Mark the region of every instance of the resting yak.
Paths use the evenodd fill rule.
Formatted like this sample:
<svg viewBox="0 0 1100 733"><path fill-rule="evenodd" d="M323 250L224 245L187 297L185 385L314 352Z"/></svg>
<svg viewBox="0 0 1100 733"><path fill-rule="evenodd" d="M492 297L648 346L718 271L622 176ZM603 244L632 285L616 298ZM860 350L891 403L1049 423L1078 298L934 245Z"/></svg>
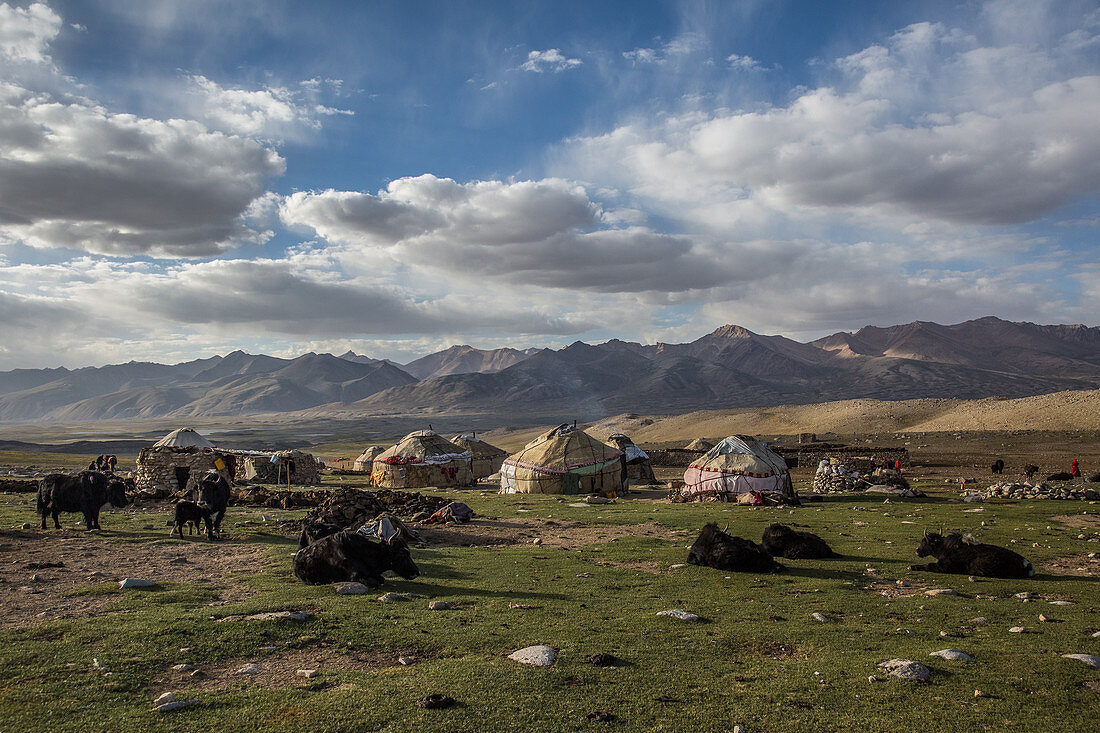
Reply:
<svg viewBox="0 0 1100 733"><path fill-rule="evenodd" d="M303 528L299 538L299 549L302 549L320 539L337 533L345 529L338 525L330 523L311 521L303 522Z"/></svg>
<svg viewBox="0 0 1100 733"><path fill-rule="evenodd" d="M776 523L769 526L765 529L762 539L762 545L767 552L774 556L780 556L790 559L804 559L835 558L840 556L831 549L826 542L813 533L794 530L784 525Z"/></svg>
<svg viewBox="0 0 1100 733"><path fill-rule="evenodd" d="M937 558L937 562L910 566L910 571L925 571L1002 578L1026 578L1036 574L1032 563L1020 555L1008 549L981 543L969 544L960 533L953 533L944 537L937 533L926 533L917 549L918 556L923 557L931 555Z"/></svg>
<svg viewBox="0 0 1100 733"><path fill-rule="evenodd" d="M688 563L696 565L707 566L723 570L741 572L777 572L785 568L775 561L765 550L755 543L743 538L730 536L718 528L716 523L711 522L705 525L700 534L689 550Z"/></svg>
<svg viewBox="0 0 1100 733"><path fill-rule="evenodd" d="M402 542L387 543L375 542L351 530L342 531L318 539L296 553L293 560L293 573L304 582L312 585L348 581L361 583L370 587L377 587L382 584L384 571L391 570L410 581L419 575L419 571L412 559L408 547Z"/></svg>
<svg viewBox="0 0 1100 733"><path fill-rule="evenodd" d="M107 504L121 508L129 503L125 493L125 484L121 479L96 471L83 471L75 475L58 473L46 475L40 482L37 497L37 511L42 516L41 528L46 529L46 515L52 515L55 529L60 529L59 514L63 512L83 512L87 530L100 529L99 516L101 509Z"/></svg>

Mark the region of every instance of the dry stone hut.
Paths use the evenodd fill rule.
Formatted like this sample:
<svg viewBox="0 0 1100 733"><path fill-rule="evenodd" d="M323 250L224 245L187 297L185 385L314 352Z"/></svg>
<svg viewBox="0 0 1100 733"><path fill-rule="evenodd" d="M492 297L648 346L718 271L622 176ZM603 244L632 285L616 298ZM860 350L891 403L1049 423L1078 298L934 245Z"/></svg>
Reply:
<svg viewBox="0 0 1100 733"><path fill-rule="evenodd" d="M217 450L213 444L192 428L181 428L171 432L152 446L142 450L138 456L135 483L138 489L149 492L166 491L173 493L183 491L192 477L199 478L209 470L222 470L228 478L233 476L225 456L226 452Z"/></svg>
<svg viewBox="0 0 1100 733"><path fill-rule="evenodd" d="M649 455L639 447L626 435L619 433L609 436L608 443L618 448L623 453L626 466L626 478L639 483L650 484L656 482Z"/></svg>
<svg viewBox="0 0 1100 733"><path fill-rule="evenodd" d="M312 454L296 450L286 450L274 452L235 450L222 451L227 455L226 462L230 464L233 479L239 482L246 482L303 485L316 485L321 483L320 465Z"/></svg>
<svg viewBox="0 0 1100 733"><path fill-rule="evenodd" d="M790 498L795 496L786 461L761 442L753 438L744 436L731 436L726 438L689 466L684 475L683 497L687 499L699 499L712 498L724 499L735 498L739 495L755 491L777 494Z"/></svg>
<svg viewBox="0 0 1100 733"><path fill-rule="evenodd" d="M372 462L386 450L380 446L373 445L368 447L353 461L353 470L370 472L372 469Z"/></svg>
<svg viewBox="0 0 1100 733"><path fill-rule="evenodd" d="M499 471L504 460L509 455L506 451L484 441L471 434L455 435L450 441L471 454L471 469L475 481L493 475Z"/></svg>
<svg viewBox="0 0 1100 733"><path fill-rule="evenodd" d="M398 443L380 454L372 463L372 483L379 487L393 489L470 486L473 482L470 453L431 430L423 430L408 434Z"/></svg>
<svg viewBox="0 0 1100 733"><path fill-rule="evenodd" d="M621 451L594 438L574 426L562 424L535 439L518 452L504 460L501 470L501 493L532 493L565 494L618 492L623 490Z"/></svg>
<svg viewBox="0 0 1100 733"><path fill-rule="evenodd" d="M715 443L705 438L697 438L686 445L685 448L687 450L703 452L708 451L714 447Z"/></svg>

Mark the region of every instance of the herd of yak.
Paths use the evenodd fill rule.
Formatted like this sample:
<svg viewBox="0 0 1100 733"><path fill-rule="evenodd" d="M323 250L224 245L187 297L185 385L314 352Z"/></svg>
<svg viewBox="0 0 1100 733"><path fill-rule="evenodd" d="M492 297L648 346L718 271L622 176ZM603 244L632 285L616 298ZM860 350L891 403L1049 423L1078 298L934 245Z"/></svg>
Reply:
<svg viewBox="0 0 1100 733"><path fill-rule="evenodd" d="M293 562L293 573L306 584L357 582L373 588L382 584L386 570L411 580L420 573L404 541L377 542L360 533L330 524L306 523ZM785 568L773 558L800 559L840 558L819 536L775 523L765 529L761 544L725 533L714 523L707 523L689 550L688 563L727 571L750 572L778 572ZM40 481L36 503L43 530L49 515L53 517L55 529L61 527L58 517L61 512L82 512L87 530L99 529L99 511L106 506L122 507L127 505L126 482L109 472L88 469L77 474L49 474ZM1025 578L1035 575L1033 565L1020 555L1005 548L981 543L959 533L948 534L926 533L916 550L919 557L935 556L936 562L910 566L910 570L1005 578ZM188 495L194 498L176 502L172 534L205 528L209 539L221 534L221 524L230 500L230 485L218 472L210 472L190 488Z"/></svg>

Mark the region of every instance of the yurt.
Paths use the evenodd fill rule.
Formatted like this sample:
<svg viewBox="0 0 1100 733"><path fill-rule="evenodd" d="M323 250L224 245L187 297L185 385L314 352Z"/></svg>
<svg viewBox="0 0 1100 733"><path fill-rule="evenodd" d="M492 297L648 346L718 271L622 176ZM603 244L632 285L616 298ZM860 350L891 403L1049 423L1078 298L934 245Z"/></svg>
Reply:
<svg viewBox="0 0 1100 733"><path fill-rule="evenodd" d="M721 441L689 466L684 475L683 495L688 500L709 497L727 498L754 491L771 493L793 498L794 492L786 462L763 443L753 438L744 436L730 436Z"/></svg>
<svg viewBox="0 0 1100 733"><path fill-rule="evenodd" d="M366 448L353 462L353 470L372 472L372 462L386 450L380 446L373 445Z"/></svg>
<svg viewBox="0 0 1100 733"><path fill-rule="evenodd" d="M182 492L186 489L192 477L200 477L209 470L228 470L225 451L216 450L212 443L192 428L180 428L169 433L153 445L141 450L136 461L135 485L138 489L148 492L162 491L171 493Z"/></svg>
<svg viewBox="0 0 1100 733"><path fill-rule="evenodd" d="M626 435L618 433L610 436L607 442L616 447L623 452L625 458L627 479L647 484L656 482L649 455L639 447Z"/></svg>
<svg viewBox="0 0 1100 733"><path fill-rule="evenodd" d="M562 424L535 439L518 452L504 460L501 470L501 493L579 494L617 492L622 490L622 452L592 437L574 426Z"/></svg>
<svg viewBox="0 0 1100 733"><path fill-rule="evenodd" d="M395 445L379 454L372 463L372 482L378 487L396 489L411 488L468 486L473 483L470 453L431 430L412 432Z"/></svg>
<svg viewBox="0 0 1100 733"><path fill-rule="evenodd" d="M478 438L473 434L463 434L452 437L451 442L469 452L471 456L471 469L475 480L488 477L498 472L504 460L508 455L506 451Z"/></svg>
<svg viewBox="0 0 1100 733"><path fill-rule="evenodd" d="M702 452L711 450L715 445L713 442L705 438L698 438L685 445L685 450L698 451Z"/></svg>
<svg viewBox="0 0 1100 733"><path fill-rule="evenodd" d="M189 447L204 448L213 448L214 444L208 440L192 428L180 428L170 432L163 438L152 446L155 448L168 447L174 447L185 448Z"/></svg>

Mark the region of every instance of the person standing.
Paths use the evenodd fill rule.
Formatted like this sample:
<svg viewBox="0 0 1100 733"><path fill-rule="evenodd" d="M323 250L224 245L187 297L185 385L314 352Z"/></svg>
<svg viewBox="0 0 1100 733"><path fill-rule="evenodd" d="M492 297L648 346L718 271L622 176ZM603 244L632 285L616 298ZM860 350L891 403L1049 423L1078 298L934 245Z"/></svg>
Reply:
<svg viewBox="0 0 1100 733"><path fill-rule="evenodd" d="M1081 475L1077 458L1076 457L1072 459L1070 474L1075 478L1079 478Z"/></svg>

